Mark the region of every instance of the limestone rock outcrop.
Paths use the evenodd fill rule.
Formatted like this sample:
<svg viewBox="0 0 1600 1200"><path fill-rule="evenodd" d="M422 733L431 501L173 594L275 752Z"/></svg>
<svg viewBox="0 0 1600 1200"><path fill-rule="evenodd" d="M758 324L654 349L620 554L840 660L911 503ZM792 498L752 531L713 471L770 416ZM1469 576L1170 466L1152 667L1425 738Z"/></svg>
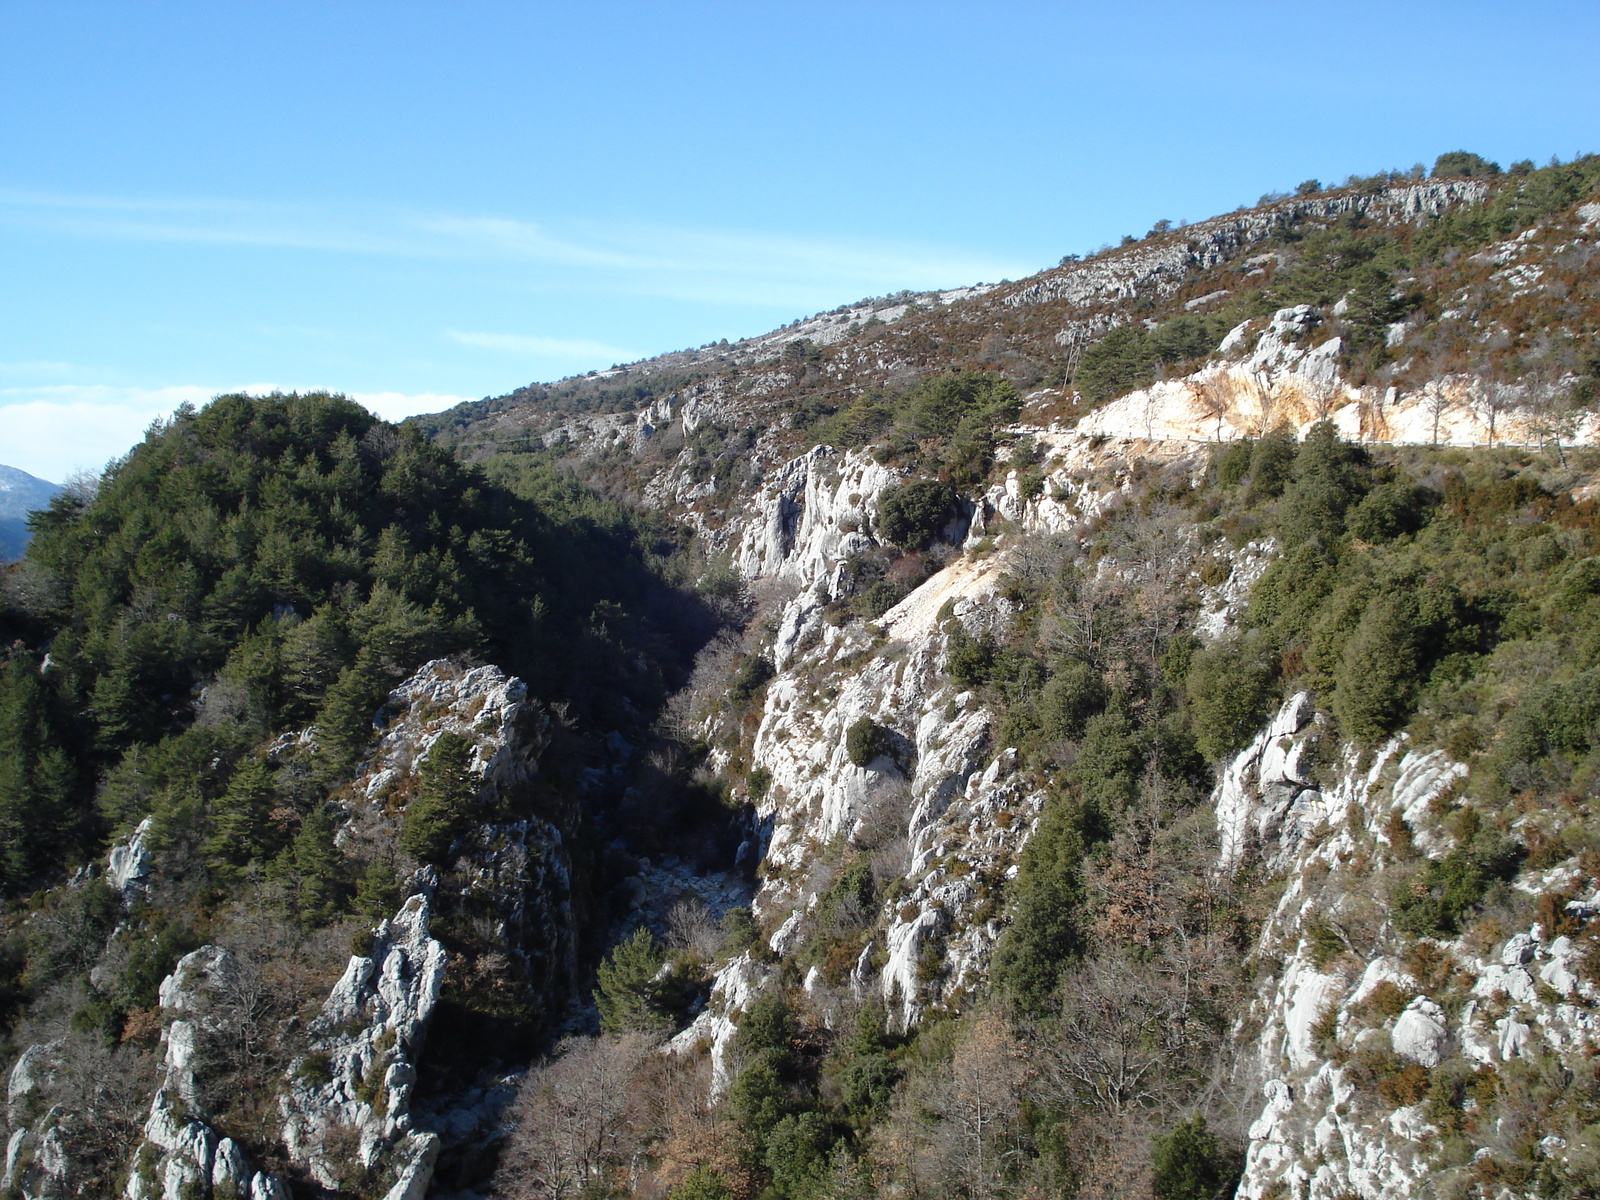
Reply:
<svg viewBox="0 0 1600 1200"><path fill-rule="evenodd" d="M428 934L429 896L424 889L411 896L396 916L375 928L370 952L353 957L310 1028L309 1049L294 1063L281 1103L284 1119L283 1140L292 1159L302 1164L313 1178L328 1188L340 1186L350 1165L340 1158L352 1154L362 1169L379 1175L391 1200L411 1200L425 1191L440 1144L437 1134L413 1127L410 1098L416 1079L416 1060L439 996L446 963L444 947Z"/></svg>
<svg viewBox="0 0 1600 1200"><path fill-rule="evenodd" d="M135 1149L125 1194L128 1200L189 1200L197 1196L234 1196L257 1200L288 1200L289 1192L283 1181L253 1168L242 1150L232 1139L218 1134L209 1123L208 1092L200 1079L210 1044L226 1037L245 1015L240 1006L249 1004L244 968L230 952L218 946L205 946L183 957L161 986L161 1007L170 1015L162 1034L166 1049L164 1078L154 1097L144 1131L145 1143Z"/></svg>

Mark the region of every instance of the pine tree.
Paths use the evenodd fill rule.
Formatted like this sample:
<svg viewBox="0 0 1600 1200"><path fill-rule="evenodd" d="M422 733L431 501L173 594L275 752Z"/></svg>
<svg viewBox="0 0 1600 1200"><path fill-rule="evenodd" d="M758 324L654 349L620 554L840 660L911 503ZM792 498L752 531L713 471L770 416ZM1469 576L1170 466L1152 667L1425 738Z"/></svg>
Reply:
<svg viewBox="0 0 1600 1200"><path fill-rule="evenodd" d="M133 680L133 669L124 662L120 662L94 681L94 694L90 701L90 709L99 728L99 740L104 747L120 747L135 739L144 724L141 715L142 702Z"/></svg>
<svg viewBox="0 0 1600 1200"><path fill-rule="evenodd" d="M51 724L49 690L32 655L15 653L0 666L0 891L22 888L63 860L75 840L77 768Z"/></svg>
<svg viewBox="0 0 1600 1200"><path fill-rule="evenodd" d="M407 807L399 838L400 849L422 862L442 863L448 855L452 844L467 827L480 785L470 766L473 744L463 736L447 730L435 740L419 770L419 794Z"/></svg>
<svg viewBox="0 0 1600 1200"><path fill-rule="evenodd" d="M1247 495L1247 503L1253 503L1260 498L1280 495L1289 481L1297 451L1295 433L1286 423L1280 423L1256 441L1251 453L1250 470L1250 484Z"/></svg>
<svg viewBox="0 0 1600 1200"><path fill-rule="evenodd" d="M1356 740L1373 741L1388 733L1406 714L1418 683L1417 606L1410 594L1389 592L1377 595L1370 601L1346 646L1335 674L1336 689L1332 705L1343 732Z"/></svg>
<svg viewBox="0 0 1600 1200"><path fill-rule="evenodd" d="M1315 539L1329 541L1344 532L1346 510L1359 495L1360 479L1355 467L1357 451L1342 441L1331 422L1319 421L1309 432L1293 465L1293 481L1285 495L1280 526L1286 544L1294 545Z"/></svg>
<svg viewBox="0 0 1600 1200"><path fill-rule="evenodd" d="M840 1048L843 1062L837 1073L839 1093L847 1112L855 1118L870 1117L886 1105L900 1076L899 1067L887 1056L892 1042L886 1032L887 1012L881 1000L873 995L858 1010L856 1022L850 1036Z"/></svg>
<svg viewBox="0 0 1600 1200"><path fill-rule="evenodd" d="M331 777L347 777L373 736L373 717L386 692L388 681L374 654L363 650L352 665L340 672L338 679L328 690L316 718L315 726L325 769Z"/></svg>
<svg viewBox="0 0 1600 1200"><path fill-rule="evenodd" d="M1263 651L1267 648L1250 640L1235 637L1221 639L1194 654L1185 683L1191 724L1197 748L1207 760L1217 761L1247 745L1269 711L1275 696L1275 675Z"/></svg>
<svg viewBox="0 0 1600 1200"><path fill-rule="evenodd" d="M1056 800L1046 805L1037 829L1023 851L1018 875L1012 887L1011 921L996 949L991 979L997 991L1024 1012L1037 1015L1047 1010L1063 970L1082 951L1081 914L1085 900L1081 874L1085 848L1072 814L1064 802Z"/></svg>
<svg viewBox="0 0 1600 1200"><path fill-rule="evenodd" d="M1208 1130L1203 1116L1196 1114L1189 1120L1181 1122L1166 1134L1155 1137L1151 1144L1151 1191L1156 1200L1212 1200L1237 1171L1236 1155Z"/></svg>
<svg viewBox="0 0 1600 1200"><path fill-rule="evenodd" d="M277 798L270 771L263 757L253 756L244 760L235 771L227 790L212 806L211 829L202 846L202 851L224 875L232 875L252 861L263 859L275 848L271 814Z"/></svg>
<svg viewBox="0 0 1600 1200"><path fill-rule="evenodd" d="M308 928L326 924L336 914L340 888L343 859L334 842L334 823L324 807L318 804L304 819L291 845L279 859L287 859L287 875L291 890L291 905L300 923Z"/></svg>
<svg viewBox="0 0 1600 1200"><path fill-rule="evenodd" d="M1119 707L1114 706L1088 720L1073 772L1086 809L1108 818L1130 803L1137 793L1137 781L1143 762L1136 733L1129 719Z"/></svg>
<svg viewBox="0 0 1600 1200"><path fill-rule="evenodd" d="M631 936L618 944L597 972L597 987L593 994L603 1030L612 1034L658 1029L664 1022L656 1003L657 991L655 980L663 961L662 951L647 927L639 926Z"/></svg>
<svg viewBox="0 0 1600 1200"><path fill-rule="evenodd" d="M399 905L400 891L392 867L382 861L374 860L367 867L358 881L353 906L356 912L365 920L374 924L393 915Z"/></svg>

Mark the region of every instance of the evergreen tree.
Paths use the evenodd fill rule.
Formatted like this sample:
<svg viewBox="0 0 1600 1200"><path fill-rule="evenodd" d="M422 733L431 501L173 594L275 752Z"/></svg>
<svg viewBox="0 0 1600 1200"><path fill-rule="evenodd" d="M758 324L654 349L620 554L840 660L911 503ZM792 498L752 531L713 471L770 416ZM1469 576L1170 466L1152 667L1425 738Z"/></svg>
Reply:
<svg viewBox="0 0 1600 1200"><path fill-rule="evenodd" d="M773 1185L780 1195L800 1200L817 1194L830 1173L829 1155L836 1140L832 1122L820 1112L806 1111L786 1115L775 1122L765 1137L764 1164L771 1174Z"/></svg>
<svg viewBox="0 0 1600 1200"><path fill-rule="evenodd" d="M0 889L20 890L57 863L74 842L76 769L51 713L52 698L36 657L28 653L13 653L0 664Z"/></svg>
<svg viewBox="0 0 1600 1200"><path fill-rule="evenodd" d="M659 1030L665 1022L658 1005L658 989L656 978L664 960L663 952L647 927L640 926L626 939L618 944L597 971L597 987L593 993L602 1028L609 1033Z"/></svg>
<svg viewBox="0 0 1600 1200"><path fill-rule="evenodd" d="M118 747L137 737L147 723L141 712L143 700L134 682L132 669L124 662L98 677L93 688L90 708L96 723L101 744L107 748Z"/></svg>
<svg viewBox="0 0 1600 1200"><path fill-rule="evenodd" d="M1321 421L1312 427L1293 464L1293 481L1285 495L1280 525L1286 543L1291 545L1316 539L1328 541L1344 533L1345 511L1359 495L1361 482L1356 466L1359 451L1342 441L1331 422Z"/></svg>
<svg viewBox="0 0 1600 1200"><path fill-rule="evenodd" d="M1042 732L1048 737L1074 739L1083 737L1087 723L1106 703L1106 691L1101 675L1088 664L1076 659L1068 659L1059 665L1040 694L1038 713Z"/></svg>
<svg viewBox="0 0 1600 1200"><path fill-rule="evenodd" d="M299 922L306 927L315 927L326 923L336 915L340 896L343 858L334 843L334 824L325 807L319 804L306 815L293 841L280 857L280 873L290 888L290 904Z"/></svg>
<svg viewBox="0 0 1600 1200"><path fill-rule="evenodd" d="M333 779L348 775L373 737L373 717L391 682L391 675L380 668L376 655L364 649L353 664L341 671L336 682L328 689L316 719L316 731L326 773Z"/></svg>
<svg viewBox="0 0 1600 1200"><path fill-rule="evenodd" d="M1193 654L1185 684L1195 745L1206 759L1215 762L1244 747L1254 735L1271 707L1276 694L1275 676L1260 639L1224 638Z"/></svg>
<svg viewBox="0 0 1600 1200"><path fill-rule="evenodd" d="M888 542L909 550L923 550L938 537L950 519L955 496L948 486L935 480L919 479L909 481L884 489L879 496L875 521L877 532Z"/></svg>
<svg viewBox="0 0 1600 1200"><path fill-rule="evenodd" d="M886 1031L887 1014L882 1001L874 994L861 1006L849 1037L840 1048L842 1064L837 1073L839 1092L846 1112L856 1118L869 1118L887 1105L902 1072L889 1056L891 1041Z"/></svg>
<svg viewBox="0 0 1600 1200"><path fill-rule="evenodd" d="M771 1051L785 1057L790 1053L796 1032L794 1015L781 989L771 989L759 996L746 1013L740 1024L734 1043L737 1052L748 1055L761 1051Z"/></svg>
<svg viewBox="0 0 1600 1200"><path fill-rule="evenodd" d="M1417 606L1414 598L1405 592L1387 592L1376 595L1368 604L1352 636L1346 644L1335 676L1336 688L1332 706L1343 731L1353 739L1373 741L1391 731L1410 710L1411 699L1418 684Z"/></svg>
<svg viewBox="0 0 1600 1200"><path fill-rule="evenodd" d="M1144 762L1139 740L1130 720L1120 707L1114 706L1088 720L1073 771L1084 809L1108 820L1132 801L1137 792L1137 781Z"/></svg>
<svg viewBox="0 0 1600 1200"><path fill-rule="evenodd" d="M1156 1200L1213 1200L1238 1171L1237 1156L1207 1129L1204 1117L1196 1113L1191 1119L1181 1122L1168 1132L1151 1139L1151 1191Z"/></svg>
<svg viewBox="0 0 1600 1200"><path fill-rule="evenodd" d="M399 838L400 849L422 862L443 863L453 843L466 830L479 790L479 782L470 767L474 744L460 734L448 730L438 736L420 767L418 796L407 806Z"/></svg>
<svg viewBox="0 0 1600 1200"><path fill-rule="evenodd" d="M252 755L238 765L225 793L212 806L210 832L202 845L202 851L223 876L232 875L253 861L263 860L277 848L271 816L277 798L270 770L263 757Z"/></svg>
<svg viewBox="0 0 1600 1200"><path fill-rule="evenodd" d="M400 899L400 889L391 866L381 861L375 860L367 865L357 884L353 905L355 912L368 922L375 924L394 915L398 908Z"/></svg>
<svg viewBox="0 0 1600 1200"><path fill-rule="evenodd" d="M794 1109L793 1090L786 1078L781 1059L776 1051L763 1050L749 1056L728 1090L726 1102L734 1123L746 1137L756 1164L761 1164L768 1134Z"/></svg>
<svg viewBox="0 0 1600 1200"><path fill-rule="evenodd" d="M720 1172L708 1166L696 1166L669 1192L669 1200L736 1200L736 1195L725 1176Z"/></svg>
<svg viewBox="0 0 1600 1200"><path fill-rule="evenodd" d="M281 685L286 690L291 712L308 715L352 659L355 652L354 641L343 605L328 603L318 607L307 620L290 622L278 635L282 645L276 656L281 659ZM272 622L281 627L284 623Z"/></svg>
<svg viewBox="0 0 1600 1200"><path fill-rule="evenodd" d="M1297 451L1296 440L1293 429L1285 423L1280 423L1255 442L1251 452L1250 469L1250 483L1246 501L1254 504L1258 499L1279 496L1289 481Z"/></svg>
<svg viewBox="0 0 1600 1200"><path fill-rule="evenodd" d="M1037 829L1022 852L1019 873L1011 886L1010 923L996 948L990 983L1023 1012L1037 1015L1047 1011L1063 970L1082 952L1081 915L1085 900L1081 874L1085 850L1081 836L1068 806L1058 799L1046 804Z"/></svg>
<svg viewBox="0 0 1600 1200"><path fill-rule="evenodd" d="M1386 341L1387 327L1403 316L1403 304L1394 298L1392 276L1376 265L1368 264L1356 272L1347 299L1348 308L1345 318L1348 331L1346 337L1350 349L1359 352L1383 346Z"/></svg>

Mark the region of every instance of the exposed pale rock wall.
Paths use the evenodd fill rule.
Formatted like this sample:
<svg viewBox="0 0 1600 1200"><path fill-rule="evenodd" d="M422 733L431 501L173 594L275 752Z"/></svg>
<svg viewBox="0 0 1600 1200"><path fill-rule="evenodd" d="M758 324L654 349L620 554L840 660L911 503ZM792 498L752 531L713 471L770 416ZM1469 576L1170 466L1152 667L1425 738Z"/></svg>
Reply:
<svg viewBox="0 0 1600 1200"><path fill-rule="evenodd" d="M218 1194L257 1200L288 1200L289 1191L283 1181L254 1168L234 1140L218 1134L211 1125L198 1072L205 1069L204 1045L210 1038L227 1035L230 1022L237 1020L239 988L245 968L225 948L206 945L184 957L160 987L161 1008L169 1016L161 1036L166 1047L164 1078L151 1103L150 1115L144 1127L145 1143L135 1149L125 1192L128 1200L186 1200Z"/></svg>
<svg viewBox="0 0 1600 1200"><path fill-rule="evenodd" d="M1317 1200L1448 1194L1472 1178L1472 1162L1499 1149L1493 1128L1482 1129L1463 1152L1431 1121L1426 1099L1409 1105L1385 1097L1360 1064L1363 1056L1381 1052L1428 1070L1490 1068L1543 1055L1575 1063L1600 1051L1599 991L1581 973L1574 939L1535 926L1512 934L1479 957L1463 938L1427 942L1447 966L1427 981L1413 976L1400 952L1406 944L1378 910L1393 865L1385 859L1395 816L1404 820L1420 853L1438 859L1456 845L1436 814L1449 806L1468 769L1439 750L1418 750L1398 735L1364 760L1348 749L1336 765L1309 769L1309 740L1319 732L1308 696L1291 696L1257 738L1228 765L1215 796L1222 841L1221 870L1257 856L1286 879L1282 897L1262 933L1257 953L1266 972L1239 1035L1247 1039L1238 1069L1241 1082L1258 1084L1263 1104L1249 1130L1246 1164L1238 1195L1246 1200L1292 1195ZM1313 945L1313 929L1366 929L1339 948ZM1587 921L1600 912L1600 897L1567 905L1574 920ZM1559 1163L1567 1144L1550 1130L1540 1152ZM1516 886L1535 893L1552 885L1552 879L1526 872ZM1399 998L1398 1008L1371 1005L1380 987Z"/></svg>
<svg viewBox="0 0 1600 1200"><path fill-rule="evenodd" d="M865 524L878 491L897 477L864 457L819 447L784 466L731 536L737 563L752 581L783 578L800 589L777 616L773 655L779 673L769 685L748 762L771 773L757 812L766 840L754 910L768 931L772 954L794 954L811 935L827 877L814 872L820 856L881 852L885 834L899 849L902 875L847 974L825 982L889 1000L898 1023L917 1021L927 1008L979 985L1000 929L992 897L1035 826L1044 798L1014 770L1015 756L992 744L995 715L948 676L945 664L952 622L974 637L1001 630L1014 613L999 590L1016 532L1066 537L1121 503L1137 478L1131 459L1146 454L1159 465L1187 464L1185 448L1092 439L1066 430L1017 428L1013 436L1032 435L1047 466L1045 491L1025 497L1016 476L975 500L970 528L948 531L969 546L875 622L834 625L825 618L844 559L874 544ZM720 1079L734 1012L752 1001L770 975L767 969L743 957L726 966L715 980L712 1003L675 1045L710 1044ZM850 761L846 736L862 720L883 729L888 751L864 766ZM997 540L993 552L979 545L985 537ZM808 991L822 978L814 968Z"/></svg>
<svg viewBox="0 0 1600 1200"><path fill-rule="evenodd" d="M284 1117L283 1140L291 1157L323 1186L336 1187L346 1166L338 1158L350 1152L350 1141L362 1168L381 1173L389 1200L409 1200L426 1188L441 1143L437 1134L413 1127L410 1098L416 1079L415 1063L440 994L446 963L445 948L427 933L431 905L426 890L411 896L395 917L378 925L370 952L353 956L311 1027L308 1050L293 1066L280 1102Z"/></svg>
<svg viewBox="0 0 1600 1200"><path fill-rule="evenodd" d="M882 466L856 451L844 454L821 444L774 471L750 503L734 548L734 565L748 579L769 578L789 581L805 589L830 584L839 567L852 556L872 546L871 525L882 490L900 481L901 473Z"/></svg>
<svg viewBox="0 0 1600 1200"><path fill-rule="evenodd" d="M1302 435L1319 420L1331 420L1345 441L1480 446L1492 444L1537 445L1551 440L1546 417L1527 406L1525 393L1514 393L1495 416L1492 440L1482 381L1465 377L1444 377L1403 395L1392 388L1360 388L1343 383L1333 373L1331 343L1324 343L1298 356L1286 356L1275 365L1258 371L1241 364L1212 364L1182 379L1159 382L1106 404L1079 421L1079 432L1098 437L1211 442L1257 437L1282 422ZM1600 426L1594 414L1578 414L1560 431L1563 444L1594 445Z"/></svg>
<svg viewBox="0 0 1600 1200"><path fill-rule="evenodd" d="M145 818L126 841L113 846L108 855L105 880L125 902L129 902L144 890L153 858L147 844L151 826L151 818Z"/></svg>
<svg viewBox="0 0 1600 1200"><path fill-rule="evenodd" d="M1212 442L1259 436L1281 423L1302 434L1319 420L1330 420L1347 441L1478 446L1493 444L1594 444L1600 423L1595 413L1567 413L1543 402L1557 394L1534 385L1506 385L1469 376L1442 376L1404 394L1393 387L1355 387L1340 377L1340 338L1318 338L1319 313L1308 304L1278 310L1263 326L1247 321L1230 332L1217 347L1222 358L1183 378L1158 382L1105 404L1078 422L1078 432L1100 437ZM1391 342L1403 337L1402 326L1391 330Z"/></svg>
<svg viewBox="0 0 1600 1200"><path fill-rule="evenodd" d="M31 1045L24 1049L7 1078L7 1117L11 1132L7 1142L3 1175L0 1179L0 1191L27 1200L58 1200L71 1194L70 1174L71 1162L60 1130L64 1114L59 1106L47 1106L46 1098L54 1077L60 1069L65 1039Z"/></svg>

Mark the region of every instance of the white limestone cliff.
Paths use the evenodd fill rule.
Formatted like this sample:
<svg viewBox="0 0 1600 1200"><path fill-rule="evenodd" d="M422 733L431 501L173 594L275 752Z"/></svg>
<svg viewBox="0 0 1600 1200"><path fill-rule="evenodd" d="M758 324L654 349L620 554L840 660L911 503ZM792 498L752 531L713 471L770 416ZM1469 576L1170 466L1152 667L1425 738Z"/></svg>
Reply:
<svg viewBox="0 0 1600 1200"><path fill-rule="evenodd" d="M446 962L445 948L427 933L430 909L426 890L410 896L398 914L375 928L370 952L354 956L311 1026L308 1049L294 1064L280 1102L284 1117L283 1140L290 1156L324 1187L338 1186L347 1167L338 1156L350 1153L350 1142L360 1166L383 1180L387 1200L415 1200L426 1188L440 1144L437 1134L413 1127L410 1100L416 1077L415 1063L440 993Z"/></svg>
<svg viewBox="0 0 1600 1200"><path fill-rule="evenodd" d="M1308 695L1291 696L1257 738L1227 766L1215 797L1222 838L1221 870L1256 857L1284 875L1284 891L1257 944L1264 977L1243 1024L1239 1082L1258 1085L1263 1104L1248 1130L1247 1157L1238 1195L1245 1200L1295 1195L1318 1200L1447 1194L1473 1177L1474 1165L1502 1150L1491 1126L1463 1147L1460 1132L1447 1137L1429 1107L1427 1078L1475 1078L1473 1071L1502 1072L1509 1061L1578 1062L1600 1051L1600 1021L1593 1009L1600 992L1584 974L1574 939L1534 925L1480 951L1468 937L1412 939L1399 935L1380 906L1392 872L1405 879L1405 853L1440 859L1457 844L1441 822L1468 770L1439 750L1413 750L1401 734L1364 759L1347 749L1336 766L1307 769L1307 743L1318 731ZM1600 898L1565 904L1572 922L1586 922L1600 912ZM1540 1151L1559 1166L1568 1144L1558 1137ZM1516 886L1537 892L1550 881L1525 873ZM1396 821L1404 822L1409 848L1395 847ZM1409 1063L1424 1072L1414 1077L1397 1074Z"/></svg>

